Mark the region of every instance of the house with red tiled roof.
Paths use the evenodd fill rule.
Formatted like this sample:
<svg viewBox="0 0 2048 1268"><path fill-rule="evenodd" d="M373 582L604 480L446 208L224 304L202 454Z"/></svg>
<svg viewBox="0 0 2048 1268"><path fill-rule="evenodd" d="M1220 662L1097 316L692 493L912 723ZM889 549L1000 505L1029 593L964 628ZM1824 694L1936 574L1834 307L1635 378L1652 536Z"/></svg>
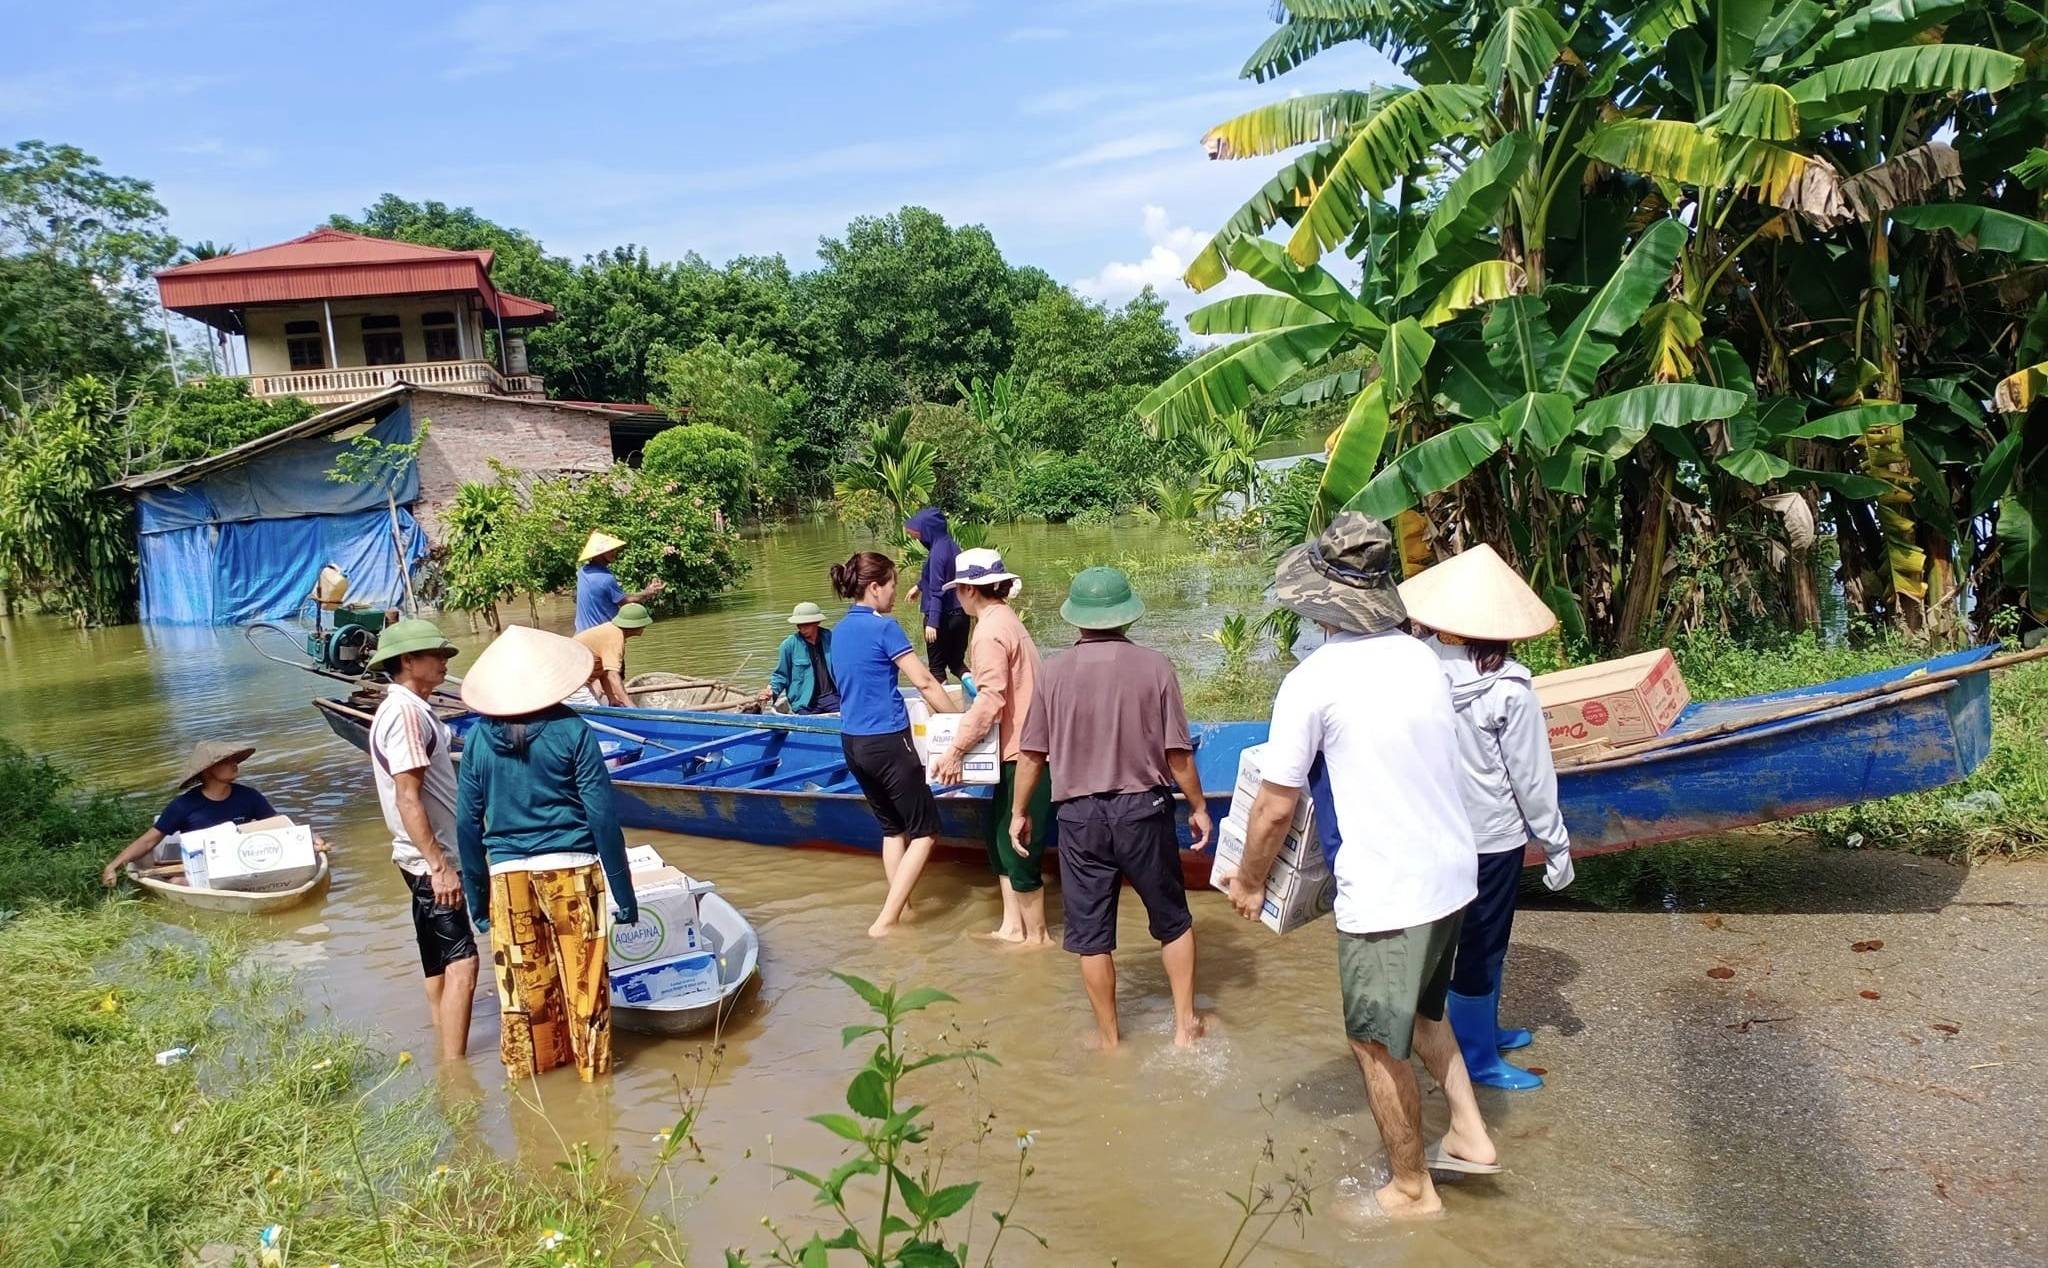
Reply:
<svg viewBox="0 0 2048 1268"><path fill-rule="evenodd" d="M541 399L545 385L527 368L523 331L556 320L550 305L497 289L490 278L493 252L449 250L323 228L283 243L182 264L155 274L164 307L243 340L251 394L261 397L294 396L322 405L359 401L400 383L473 395Z"/></svg>

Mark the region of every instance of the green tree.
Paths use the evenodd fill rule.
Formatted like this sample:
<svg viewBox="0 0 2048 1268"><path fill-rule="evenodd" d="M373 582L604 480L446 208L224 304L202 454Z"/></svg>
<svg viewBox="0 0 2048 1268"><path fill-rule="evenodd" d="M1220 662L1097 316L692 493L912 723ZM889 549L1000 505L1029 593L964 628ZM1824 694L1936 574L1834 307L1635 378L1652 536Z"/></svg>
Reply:
<svg viewBox="0 0 2048 1268"><path fill-rule="evenodd" d="M130 419L130 449L125 465L131 470L142 470L203 457L252 440L311 416L317 408L297 397L257 398L250 395L247 381L240 378L201 378L139 400Z"/></svg>
<svg viewBox="0 0 2048 1268"><path fill-rule="evenodd" d="M149 273L172 259L178 244L164 229L164 211L148 182L107 173L96 158L73 146L30 140L0 150L0 386L16 408L24 404L17 392L44 393L71 376L94 375L110 385L162 373L163 346L150 327L155 302L147 287Z"/></svg>
<svg viewBox="0 0 2048 1268"><path fill-rule="evenodd" d="M1115 310L1057 287L1042 291L1016 314L1016 346L1009 372L1018 384L1014 409L1019 427L1034 445L1066 452L1079 451L1091 436L1126 421L1150 387L1174 372L1184 360L1179 337L1165 317L1165 304L1149 289Z"/></svg>
<svg viewBox="0 0 2048 1268"><path fill-rule="evenodd" d="M752 506L755 483L755 445L742 433L708 423L693 422L661 431L646 444L640 468L647 479L672 481L703 496L731 517L742 515Z"/></svg>
<svg viewBox="0 0 2048 1268"><path fill-rule="evenodd" d="M1245 75L1264 80L1340 42L1366 41L1396 60L1415 86L1297 96L1222 123L1205 140L1219 160L1294 153L1195 260L1187 280L1201 288L1241 270L1267 290L1214 302L1189 318L1198 333L1243 335L1168 377L1140 408L1163 435L1174 436L1251 405L1349 402L1322 475L1317 515L1348 505L1401 520L1404 557L1426 563L1431 546L1489 540L1517 560L1576 632L1624 649L1699 613L1665 603L1675 541L1747 529L1726 568L1767 581L1769 617L1796 623L1816 611L1787 550L1770 553L1786 494L1823 506L1838 530L1850 595L1870 612L1916 623L1931 556L1959 546L1988 563L1959 493L1981 483L1996 436L1980 404L2012 334L1971 349L1954 336L1989 306L2017 333L2038 300L2041 279L2008 273L2006 291L1969 293L1914 230L1949 229L1965 244L2027 256L2029 236L1985 208L1910 205L1969 194L2011 200L2025 152L2007 141L2041 104L2039 87L2016 76L2045 33L2038 19L1975 0L1841 5L1681 2L1571 9L1558 4L1389 6L1376 0L1282 0L1279 30L1246 62ZM1318 263L1339 246L1361 264L1355 291ZM1945 417L1922 439L1912 434L1935 402ZM1264 237L1285 221L1285 245Z"/></svg>
<svg viewBox="0 0 2048 1268"><path fill-rule="evenodd" d="M18 411L0 410L0 589L10 597L27 596L85 626L130 620L134 607L135 542L132 513L125 496L105 489L123 475L120 450L121 417L113 387L85 376Z"/></svg>
<svg viewBox="0 0 2048 1268"><path fill-rule="evenodd" d="M795 360L750 338L705 339L687 350L661 349L655 359L655 382L649 398L674 418L723 429L742 435L753 448L758 486L767 500L778 501L794 490L798 481L783 443L795 439L797 424L810 399L800 380L803 372Z"/></svg>
<svg viewBox="0 0 2048 1268"><path fill-rule="evenodd" d="M921 207L906 207L887 216L856 218L841 238L822 238L818 251L824 267L810 280L820 319L840 358L885 366L915 399L943 399L958 381L991 376L1010 367L1016 280L989 232L981 226L949 227L940 216Z"/></svg>

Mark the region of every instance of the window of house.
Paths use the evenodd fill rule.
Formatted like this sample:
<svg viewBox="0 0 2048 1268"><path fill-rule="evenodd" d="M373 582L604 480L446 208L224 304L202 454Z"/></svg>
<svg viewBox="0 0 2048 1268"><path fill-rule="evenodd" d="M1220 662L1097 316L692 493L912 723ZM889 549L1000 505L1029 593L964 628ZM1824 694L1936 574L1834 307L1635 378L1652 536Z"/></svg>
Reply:
<svg viewBox="0 0 2048 1268"><path fill-rule="evenodd" d="M365 364L371 366L400 365L405 363L404 347L399 318L395 315L366 315L361 319L362 337Z"/></svg>
<svg viewBox="0 0 2048 1268"><path fill-rule="evenodd" d="M424 313L421 319L425 356L428 361L454 361L460 359L459 341L456 326L456 315L450 311L435 311Z"/></svg>
<svg viewBox="0 0 2048 1268"><path fill-rule="evenodd" d="M288 321L284 326L290 369L294 371L317 370L325 368L325 348L320 323L308 320Z"/></svg>

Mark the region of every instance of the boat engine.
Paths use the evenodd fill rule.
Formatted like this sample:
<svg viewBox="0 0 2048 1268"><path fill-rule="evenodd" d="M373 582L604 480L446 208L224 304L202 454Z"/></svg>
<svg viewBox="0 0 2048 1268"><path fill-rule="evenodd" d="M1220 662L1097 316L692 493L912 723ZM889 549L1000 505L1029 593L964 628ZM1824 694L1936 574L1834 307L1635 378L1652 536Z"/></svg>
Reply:
<svg viewBox="0 0 2048 1268"><path fill-rule="evenodd" d="M305 650L308 657L317 667L341 674L358 675L365 671L369 659L375 653L387 613L381 610L336 609L333 613L333 627L324 629L317 627L306 634Z"/></svg>

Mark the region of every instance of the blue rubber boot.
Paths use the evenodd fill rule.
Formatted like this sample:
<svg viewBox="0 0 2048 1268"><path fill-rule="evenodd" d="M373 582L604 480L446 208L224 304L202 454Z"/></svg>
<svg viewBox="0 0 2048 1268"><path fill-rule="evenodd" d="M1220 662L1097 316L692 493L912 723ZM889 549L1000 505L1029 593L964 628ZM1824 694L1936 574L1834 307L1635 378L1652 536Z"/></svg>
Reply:
<svg viewBox="0 0 2048 1268"><path fill-rule="evenodd" d="M1529 1046L1533 1041L1533 1033L1525 1028L1501 1028L1496 1025L1496 1047L1503 1051L1513 1050ZM1491 979L1496 985L1496 997L1503 981L1504 954L1495 957L1489 966Z"/></svg>
<svg viewBox="0 0 2048 1268"><path fill-rule="evenodd" d="M1498 988L1485 996L1466 996L1453 991L1446 994L1446 1015L1456 1036L1472 1083L1509 1090L1529 1090L1542 1086L1542 1079L1503 1060L1496 1045Z"/></svg>

